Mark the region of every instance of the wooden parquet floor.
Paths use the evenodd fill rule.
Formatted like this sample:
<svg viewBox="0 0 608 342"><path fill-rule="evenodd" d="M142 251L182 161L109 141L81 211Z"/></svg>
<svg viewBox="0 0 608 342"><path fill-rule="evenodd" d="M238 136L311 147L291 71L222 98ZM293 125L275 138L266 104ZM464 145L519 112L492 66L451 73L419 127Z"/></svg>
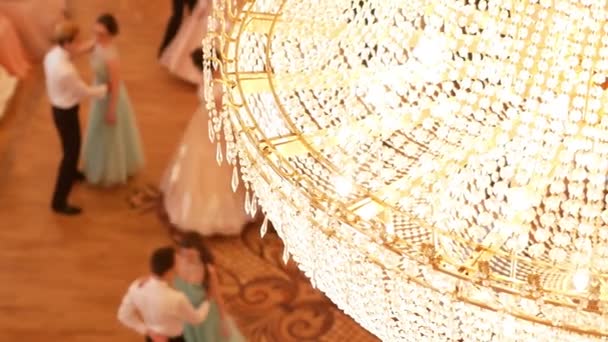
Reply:
<svg viewBox="0 0 608 342"><path fill-rule="evenodd" d="M194 88L171 78L156 63L156 51L169 11L170 1L152 0L80 0L71 2L71 14L82 26L84 35L91 33L91 24L99 13L107 11L116 14L122 26L118 44L122 54L122 72L137 113L147 159L147 168L127 187L101 189L79 184L73 195L74 202L84 207L86 213L77 219L54 216L48 208L61 148L52 124L40 67L22 84L7 116L0 125L0 341L20 340L26 342L58 341L85 342L108 341L118 342L142 340L116 322L116 309L130 280L146 272L148 254L152 248L169 242L166 228L156 215L133 210L128 203L130 191L147 183L157 183L197 103ZM222 272L223 289L235 318L250 341L376 341L373 337L338 310L291 265L281 265L281 241L272 234L261 241L256 228L250 228L241 237L212 240L211 244ZM90 79L87 59L83 58L77 63L85 76ZM87 104L81 110L82 123L86 123Z"/></svg>

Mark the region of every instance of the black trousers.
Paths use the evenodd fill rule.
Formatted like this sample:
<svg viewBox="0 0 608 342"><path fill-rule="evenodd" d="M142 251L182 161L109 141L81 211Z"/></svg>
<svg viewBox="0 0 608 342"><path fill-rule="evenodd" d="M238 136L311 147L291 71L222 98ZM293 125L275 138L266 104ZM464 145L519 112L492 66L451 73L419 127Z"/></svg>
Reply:
<svg viewBox="0 0 608 342"><path fill-rule="evenodd" d="M190 9L192 11L196 2L191 0L172 0L172 14L167 25L166 31L163 40L159 49L158 56L160 57L163 52L168 46L177 34L180 27L183 19L184 11L185 6L188 6Z"/></svg>
<svg viewBox="0 0 608 342"><path fill-rule="evenodd" d="M54 122L60 137L63 152L63 156L59 168L54 192L52 200L52 207L61 209L67 205L67 199L70 193L77 174L77 170L81 146L81 131L80 122L78 114L79 110L79 105L74 106L74 107L67 109L53 107L52 109Z"/></svg>
<svg viewBox="0 0 608 342"><path fill-rule="evenodd" d="M185 342L185 340L183 336L181 336L177 337L169 338L168 342ZM148 342L152 342L152 339L149 337L147 335L145 341Z"/></svg>

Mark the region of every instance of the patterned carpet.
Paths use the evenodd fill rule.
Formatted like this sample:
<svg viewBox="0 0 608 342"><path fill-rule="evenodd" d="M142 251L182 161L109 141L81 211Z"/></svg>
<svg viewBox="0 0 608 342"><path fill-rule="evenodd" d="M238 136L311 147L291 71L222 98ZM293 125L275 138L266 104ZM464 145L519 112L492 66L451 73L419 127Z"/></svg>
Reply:
<svg viewBox="0 0 608 342"><path fill-rule="evenodd" d="M252 342L344 341L368 342L378 340L341 311L318 290L312 288L309 281L290 260L286 266L283 262L283 246L281 240L271 228L262 240L259 230L260 223L253 223L248 226L239 237L209 239L208 244L212 249L220 274L220 283L229 309L245 336ZM158 213L160 198L159 192L151 186L136 190L129 200L134 210L138 210L147 215ZM175 234L168 225L171 235ZM161 212L160 219L165 220Z"/></svg>

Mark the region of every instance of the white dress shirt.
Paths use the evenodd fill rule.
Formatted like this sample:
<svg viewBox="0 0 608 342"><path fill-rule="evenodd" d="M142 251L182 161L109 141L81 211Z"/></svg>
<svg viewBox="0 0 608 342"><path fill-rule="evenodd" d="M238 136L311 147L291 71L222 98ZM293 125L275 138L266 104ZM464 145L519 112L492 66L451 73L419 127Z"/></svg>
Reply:
<svg viewBox="0 0 608 342"><path fill-rule="evenodd" d="M169 286L165 281L152 277L145 280L137 280L131 285L120 306L118 313L118 318L121 323L143 335L149 332L169 337L176 337L182 335L184 323L197 324L205 320L209 311L209 304L206 300L196 310L185 295Z"/></svg>
<svg viewBox="0 0 608 342"><path fill-rule="evenodd" d="M107 92L107 85L88 86L80 77L76 69L72 63L68 52L59 46L55 46L45 55L44 62L44 69L46 80L47 91L51 104L55 107L63 109L68 109L74 107L85 97L94 97L99 98L105 96Z"/></svg>

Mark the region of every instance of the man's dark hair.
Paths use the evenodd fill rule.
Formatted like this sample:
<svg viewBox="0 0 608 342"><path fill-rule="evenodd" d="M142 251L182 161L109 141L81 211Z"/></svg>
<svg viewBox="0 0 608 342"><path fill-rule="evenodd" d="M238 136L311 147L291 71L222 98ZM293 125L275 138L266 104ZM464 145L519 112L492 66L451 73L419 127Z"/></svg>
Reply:
<svg viewBox="0 0 608 342"><path fill-rule="evenodd" d="M156 249L152 254L150 258L150 269L153 274L160 277L164 276L168 272L174 267L175 261L175 250L172 246L167 246Z"/></svg>
<svg viewBox="0 0 608 342"><path fill-rule="evenodd" d="M119 32L119 28L118 23L116 19L112 14L107 13L100 15L97 20L97 23L105 27L105 28L111 36L116 36Z"/></svg>

